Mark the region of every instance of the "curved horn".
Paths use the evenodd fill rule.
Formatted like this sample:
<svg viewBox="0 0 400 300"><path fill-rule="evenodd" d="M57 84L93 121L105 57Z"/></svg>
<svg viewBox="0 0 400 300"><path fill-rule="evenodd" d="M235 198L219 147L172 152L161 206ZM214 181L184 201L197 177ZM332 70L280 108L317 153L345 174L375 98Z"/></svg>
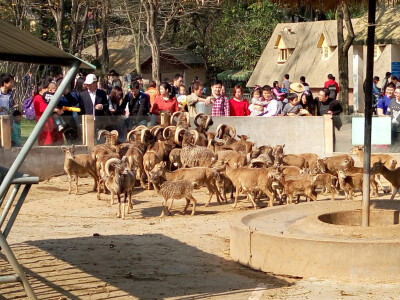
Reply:
<svg viewBox="0 0 400 300"><path fill-rule="evenodd" d="M163 128L162 127L161 125L157 125L153 126L150 130L150 131L152 135L155 135L155 133L159 128Z"/></svg>
<svg viewBox="0 0 400 300"><path fill-rule="evenodd" d="M185 130L187 129L181 128L177 128L176 132L175 130L175 135L174 140L177 145L181 145L180 141L179 140L179 136L181 131Z"/></svg>
<svg viewBox="0 0 400 300"><path fill-rule="evenodd" d="M176 112L175 112L171 115L170 122L171 126L173 122L173 120L177 114L178 116L182 113L179 111Z"/></svg>
<svg viewBox="0 0 400 300"><path fill-rule="evenodd" d="M109 132L108 130L100 130L98 131L98 135L97 139L99 140L100 139L102 135L106 135L110 133Z"/></svg>
<svg viewBox="0 0 400 300"><path fill-rule="evenodd" d="M216 133L216 137L222 139L221 135L220 137L220 132L219 132L222 127L222 129L226 126L228 126L224 124L220 124L217 126Z"/></svg>
<svg viewBox="0 0 400 300"><path fill-rule="evenodd" d="M133 130L138 131L142 131L142 130L147 128L147 126L143 125L139 125L135 127L134 126Z"/></svg>
<svg viewBox="0 0 400 300"><path fill-rule="evenodd" d="M236 129L231 125L227 125L228 129L229 127L230 129L231 130L233 134L232 138L234 138L236 135Z"/></svg>
<svg viewBox="0 0 400 300"><path fill-rule="evenodd" d="M146 133L146 132L150 132L150 131L147 127L145 130L144 128L141 132L141 136L140 140L143 145L145 143L144 138L144 137Z"/></svg>
<svg viewBox="0 0 400 300"><path fill-rule="evenodd" d="M156 128L153 132L153 136L156 137L157 137L157 136L160 132L163 133L164 128L163 128L160 126Z"/></svg>
<svg viewBox="0 0 400 300"><path fill-rule="evenodd" d="M211 125L212 127L212 123L213 124L211 115L208 115L207 118L205 126L205 128L203 129L208 130Z"/></svg>
<svg viewBox="0 0 400 300"><path fill-rule="evenodd" d="M190 134L191 133L193 134L195 138L194 139L194 144L196 145L199 138L199 132L196 130L190 130Z"/></svg>
<svg viewBox="0 0 400 300"><path fill-rule="evenodd" d="M121 160L117 158L112 158L108 160L107 161L105 164L105 171L108 176L110 176L110 172L109 168L112 163L119 163L117 164L121 163Z"/></svg>
<svg viewBox="0 0 400 300"><path fill-rule="evenodd" d="M130 136L134 133L136 133L136 131L137 130L134 129L130 130L127 134L127 139L126 137L127 141L130 141Z"/></svg>
<svg viewBox="0 0 400 300"><path fill-rule="evenodd" d="M168 127L164 128L163 133L163 138L167 140L168 139L170 138L170 134L169 133L167 137L167 133L170 131L172 131L173 127L175 130L175 126L166 126Z"/></svg>
<svg viewBox="0 0 400 300"><path fill-rule="evenodd" d="M190 117L189 112L184 112L184 113L186 117L187 122L187 126L189 129L190 125Z"/></svg>
<svg viewBox="0 0 400 300"><path fill-rule="evenodd" d="M113 130L109 133L115 135L118 139L119 134L117 130Z"/></svg>
<svg viewBox="0 0 400 300"><path fill-rule="evenodd" d="M206 114L202 113L200 113L196 115L194 119L194 123L196 127L199 126L198 122L196 121L200 118L204 118L202 117Z"/></svg>

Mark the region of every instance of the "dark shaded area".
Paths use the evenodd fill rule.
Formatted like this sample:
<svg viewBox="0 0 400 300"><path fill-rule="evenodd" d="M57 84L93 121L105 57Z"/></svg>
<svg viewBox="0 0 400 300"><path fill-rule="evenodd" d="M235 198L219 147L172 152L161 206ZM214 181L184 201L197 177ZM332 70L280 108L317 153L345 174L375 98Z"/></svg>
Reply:
<svg viewBox="0 0 400 300"><path fill-rule="evenodd" d="M261 272L257 272L232 261L204 252L197 248L160 234L146 234L142 235L118 235L47 240L28 242L25 247L30 248L35 247L41 250L35 256L22 254L20 259L26 263L39 263L46 266L47 273L53 269L57 270L56 275L46 275L46 279L34 271L38 268L31 268L27 273L59 293L70 299L78 299L79 289L79 281L85 284L98 281L93 278L97 278L129 294L142 299L177 297L184 299L189 295L199 295L194 298L201 298L214 295L223 295L227 297L247 291L253 291L258 284L268 282L271 288L277 288L290 285L289 282ZM49 293L48 289L43 289L34 290L40 298L46 298L45 293ZM78 283L64 282L62 278L62 274L66 275L71 274L68 280L78 281ZM105 250L101 254L91 255L91 251L101 248ZM96 297L96 292L89 295ZM64 262L74 267L67 266ZM22 244L20 249L24 248Z"/></svg>

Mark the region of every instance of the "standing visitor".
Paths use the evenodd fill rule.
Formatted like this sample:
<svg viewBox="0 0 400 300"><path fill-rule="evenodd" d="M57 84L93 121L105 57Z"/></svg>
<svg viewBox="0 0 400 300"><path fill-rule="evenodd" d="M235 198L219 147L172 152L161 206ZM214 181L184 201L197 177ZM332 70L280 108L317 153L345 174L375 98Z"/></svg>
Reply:
<svg viewBox="0 0 400 300"><path fill-rule="evenodd" d="M184 85L181 85L179 88L179 92L177 96L178 106L179 111L186 111L187 109L187 105L186 107L187 100L186 89Z"/></svg>
<svg viewBox="0 0 400 300"><path fill-rule="evenodd" d="M251 103L249 106L250 116L256 116L260 115L266 111L266 108L268 104L261 95L262 91L260 87L258 86L257 86L253 89Z"/></svg>
<svg viewBox="0 0 400 300"><path fill-rule="evenodd" d="M230 116L230 112L229 101L227 97L223 94L222 93L222 82L219 80L215 80L211 86L212 96L212 101L213 105L212 109L211 116Z"/></svg>
<svg viewBox="0 0 400 300"><path fill-rule="evenodd" d="M171 90L172 96L178 97L179 95L179 89L180 87L183 83L183 76L180 74L176 74L173 79L172 89Z"/></svg>
<svg viewBox="0 0 400 300"><path fill-rule="evenodd" d="M80 95L81 106L82 114L86 115L103 116L108 112L109 106L106 92L102 90L97 88L97 77L93 74L87 74L84 84L86 85L87 89L83 91Z"/></svg>
<svg viewBox="0 0 400 300"><path fill-rule="evenodd" d="M286 92L282 92L280 86L279 88L279 83L278 81L274 81L273 84L273 92L275 96L278 100L282 101L284 100L286 96Z"/></svg>
<svg viewBox="0 0 400 300"><path fill-rule="evenodd" d="M46 122L43 128L38 137L38 145L41 146L60 144L63 144L63 136L62 132L57 130L53 118L49 117ZM47 98L42 97L49 90L48 88L51 82L52 82L52 78L48 76L44 76L40 81L33 100L36 119L36 123L40 120L44 112L48 105ZM63 115L63 111L59 108L55 108L53 112L59 115Z"/></svg>
<svg viewBox="0 0 400 300"><path fill-rule="evenodd" d="M126 94L122 103L120 107L124 109L128 108L130 118L128 120L128 124L127 126L129 130L133 126L140 125L147 125L148 118L150 110L150 102L148 94L147 94L140 90L140 83L137 81L132 81L130 87L130 92Z"/></svg>
<svg viewBox="0 0 400 300"><path fill-rule="evenodd" d="M273 96L273 94L270 86L269 85L265 85L262 89L262 94L264 99L267 103L264 113L260 114L260 116L270 117L272 116L276 116L278 113L278 102Z"/></svg>
<svg viewBox="0 0 400 300"><path fill-rule="evenodd" d="M326 114L332 115L333 123L334 127L335 126L339 131L342 125L339 115L343 110L342 106L341 105L338 100L329 97L330 91L325 88L321 90L320 91L318 95L318 116L322 116Z"/></svg>
<svg viewBox="0 0 400 300"><path fill-rule="evenodd" d="M300 76L300 79L299 80L302 85L303 85L305 90L309 90L309 85L310 84L306 83L306 79L305 76Z"/></svg>
<svg viewBox="0 0 400 300"><path fill-rule="evenodd" d="M13 113L13 117L14 121L13 124L11 137L12 147L20 147L22 146L21 141L21 128L22 114L19 110L15 110Z"/></svg>
<svg viewBox="0 0 400 300"><path fill-rule="evenodd" d="M203 101L205 106L211 105L211 98L212 96L205 98L202 97L204 84L200 81L193 81L191 85L191 89L192 93L187 97L187 102L188 110L190 117L195 117L199 112L196 111L196 104Z"/></svg>
<svg viewBox="0 0 400 300"><path fill-rule="evenodd" d="M334 99L336 99L337 95L339 92L339 88L338 84L335 80L335 78L332 74L328 74L328 79L324 84L324 88L329 90L329 98Z"/></svg>
<svg viewBox="0 0 400 300"><path fill-rule="evenodd" d="M300 104L302 107L303 108L302 115L312 116L316 116L317 114L317 106L315 101L310 90L306 90L301 94L300 99Z"/></svg>
<svg viewBox="0 0 400 300"><path fill-rule="evenodd" d="M149 95L150 105L153 106L153 102L154 104L156 98L159 94L159 92L156 87L156 82L154 81L150 81L149 84L149 88L144 92Z"/></svg>
<svg viewBox="0 0 400 300"><path fill-rule="evenodd" d="M288 93L290 89L290 87L291 82L289 80L289 74L285 74L284 77L284 79L282 83L285 85L285 88Z"/></svg>
<svg viewBox="0 0 400 300"><path fill-rule="evenodd" d="M243 96L243 88L239 85L235 85L233 89L233 98L229 100L230 112L230 116L246 116L250 115L248 99L243 99L242 94Z"/></svg>
<svg viewBox="0 0 400 300"><path fill-rule="evenodd" d="M397 150L399 142L400 142L400 87L396 87L394 94L395 98L391 100L387 109L386 115L389 115L391 118L392 143L392 147L396 149L393 150Z"/></svg>
<svg viewBox="0 0 400 300"><path fill-rule="evenodd" d="M151 109L152 114L157 116L157 124L159 124L160 120L159 116L161 111L168 111L172 114L177 111L178 111L178 104L177 100L175 96L171 95L172 87L167 82L163 82L160 86L160 95L157 96L155 101Z"/></svg>
<svg viewBox="0 0 400 300"><path fill-rule="evenodd" d="M380 116L385 116L387 111L387 109L392 99L394 99L394 92L396 88L395 84L391 82L389 83L388 83L385 91L385 95L379 99L377 106L377 115Z"/></svg>
<svg viewBox="0 0 400 300"><path fill-rule="evenodd" d="M384 79L382 80L382 84L381 91L384 93L386 90L386 88L389 82L391 76L391 72L386 72Z"/></svg>
<svg viewBox="0 0 400 300"><path fill-rule="evenodd" d="M13 124L13 120L14 102L13 97L12 90L14 86L14 76L10 74L2 74L0 77L0 115L7 115L10 117L10 121L11 127Z"/></svg>

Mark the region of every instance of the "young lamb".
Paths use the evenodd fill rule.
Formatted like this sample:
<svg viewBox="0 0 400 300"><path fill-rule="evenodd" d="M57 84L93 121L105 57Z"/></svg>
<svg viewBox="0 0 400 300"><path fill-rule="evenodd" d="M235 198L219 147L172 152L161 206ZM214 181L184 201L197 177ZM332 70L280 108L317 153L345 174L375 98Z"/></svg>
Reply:
<svg viewBox="0 0 400 300"><path fill-rule="evenodd" d="M277 189L283 194L287 195L288 199L287 200L287 204L292 204L292 200L294 195L300 195L304 196L308 199L315 201L317 200L317 195L315 191L314 184L313 180L286 180L284 175L278 173L275 177L278 182L279 182L281 187ZM298 200L295 202L298 203Z"/></svg>
<svg viewBox="0 0 400 300"><path fill-rule="evenodd" d="M81 154L75 155L75 147L73 144L72 147L62 147L61 149L65 152L64 169L68 176L69 184L69 195L72 191L72 177L75 177L76 186L76 190L75 194L78 195L78 179L80 175L88 174L92 176L94 180L94 184L93 191L97 190L98 178L96 170L95 161L90 154Z"/></svg>
<svg viewBox="0 0 400 300"><path fill-rule="evenodd" d="M346 175L345 171L341 170L338 171L338 176L340 188L344 191L345 195L345 199L352 200L353 200L353 197L354 189L359 189L362 194L363 186L363 174L361 173L357 173L350 175Z"/></svg>
<svg viewBox="0 0 400 300"><path fill-rule="evenodd" d="M166 181L159 186L159 178L156 177L158 176L154 176L150 179L153 184L158 194L163 197L162 210L160 217L162 217L165 215L171 215L167 205L169 199L173 200L178 199L186 198L186 204L182 212L184 214L185 214L190 202L192 202L193 206L191 215L194 215L197 201L192 195L195 184L186 180L170 181Z"/></svg>

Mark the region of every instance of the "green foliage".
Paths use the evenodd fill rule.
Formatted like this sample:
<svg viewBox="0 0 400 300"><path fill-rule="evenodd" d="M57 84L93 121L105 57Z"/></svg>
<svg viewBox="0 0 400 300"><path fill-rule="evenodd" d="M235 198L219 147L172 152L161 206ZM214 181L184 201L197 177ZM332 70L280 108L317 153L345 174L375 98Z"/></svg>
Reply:
<svg viewBox="0 0 400 300"><path fill-rule="evenodd" d="M248 1L235 1L234 3L226 1L220 9L208 10L194 14L187 18L176 22L172 25L169 34L166 39L173 42L175 46L184 47L201 55L205 61L208 68L212 76L221 71L229 69L245 70L249 70L253 69L268 41L277 23L282 21L282 14L278 9L276 5L267 1L259 1L251 3Z"/></svg>

